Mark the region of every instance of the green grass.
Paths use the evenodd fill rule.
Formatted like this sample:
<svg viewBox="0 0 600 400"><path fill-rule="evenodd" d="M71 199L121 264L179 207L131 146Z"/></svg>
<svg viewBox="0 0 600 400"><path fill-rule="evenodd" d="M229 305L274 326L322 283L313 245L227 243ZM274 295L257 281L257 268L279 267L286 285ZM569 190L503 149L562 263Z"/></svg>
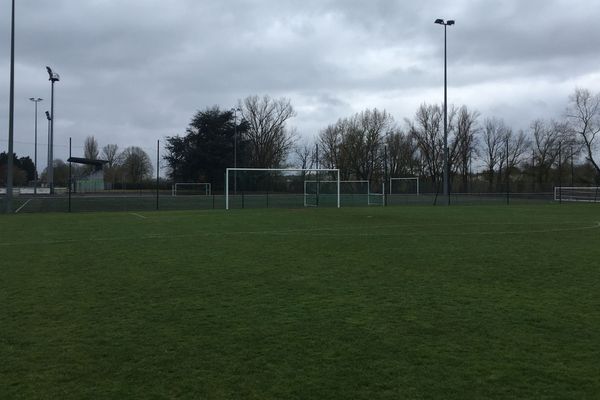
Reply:
<svg viewBox="0 0 600 400"><path fill-rule="evenodd" d="M532 399L597 398L600 388L600 208L595 205L524 205L472 207L409 207L279 210L256 210L122 213L36 214L0 216L0 397L14 399L204 398L209 399Z"/></svg>

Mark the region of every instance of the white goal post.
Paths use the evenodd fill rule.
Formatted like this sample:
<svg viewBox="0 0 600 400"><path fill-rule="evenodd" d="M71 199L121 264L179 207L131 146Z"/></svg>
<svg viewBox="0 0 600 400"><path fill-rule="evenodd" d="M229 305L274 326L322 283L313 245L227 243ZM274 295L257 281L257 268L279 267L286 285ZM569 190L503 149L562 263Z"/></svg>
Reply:
<svg viewBox="0 0 600 400"><path fill-rule="evenodd" d="M329 173L334 172L337 176L337 180L334 182L337 182L337 208L340 208L341 205L340 200L340 173L339 169L313 169L291 168L227 168L225 175L225 209L229 211L230 197L229 182L230 176L230 172L240 172L244 171L265 172L265 173L272 172L290 172L313 173Z"/></svg>
<svg viewBox="0 0 600 400"><path fill-rule="evenodd" d="M557 201L584 202L600 202L600 187L554 187L554 200Z"/></svg>
<svg viewBox="0 0 600 400"><path fill-rule="evenodd" d="M393 182L399 182L414 181L416 184L416 193L413 194L419 195L420 193L419 177L403 177L401 178L390 178L389 188L389 192L390 194L394 194L393 189ZM409 193L412 194L414 193Z"/></svg>
<svg viewBox="0 0 600 400"><path fill-rule="evenodd" d="M316 180L314 179L310 180L304 180L304 202L305 206L309 206L308 201L308 196L310 195L308 190L309 185L322 185L326 186L329 184L339 184L340 188L339 189L340 194L362 194L367 195L367 202L369 202L369 198L371 194L370 189L370 182L367 180L339 180L341 181L333 180ZM356 185L365 185L366 189L366 193L347 193L342 191L344 190L340 187L344 184Z"/></svg>
<svg viewBox="0 0 600 400"><path fill-rule="evenodd" d="M172 185L172 196L177 196L178 189L181 193L185 188L197 188L198 195L202 195L209 196L211 195L211 183L200 183L182 182L180 183L176 183Z"/></svg>

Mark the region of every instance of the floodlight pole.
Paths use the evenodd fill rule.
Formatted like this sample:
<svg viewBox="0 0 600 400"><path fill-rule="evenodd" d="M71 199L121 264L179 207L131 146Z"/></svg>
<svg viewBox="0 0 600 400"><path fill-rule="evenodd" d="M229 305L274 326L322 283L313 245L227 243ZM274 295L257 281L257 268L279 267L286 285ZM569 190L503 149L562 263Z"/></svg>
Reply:
<svg viewBox="0 0 600 400"><path fill-rule="evenodd" d="M46 174L46 178L48 187L50 187L49 183L50 161L51 157L50 152L50 141L51 123L52 117L51 119L50 112L45 110L45 114L48 122L47 125L47 135L48 147L47 154L48 162Z"/></svg>
<svg viewBox="0 0 600 400"><path fill-rule="evenodd" d="M34 173L34 195L38 194L37 193L38 179L38 173L37 168L38 170L37 155L37 144L38 122L38 102L40 102L44 99L40 98L32 98L34 97L28 99L35 103L35 122L34 127L35 125L34 146L34 164L35 168Z"/></svg>
<svg viewBox="0 0 600 400"><path fill-rule="evenodd" d="M54 192L53 159L53 140L54 136L53 132L54 118L54 83L60 80L60 78L58 74L54 72L51 68L47 66L46 68L49 75L49 79L51 82L51 103L50 120L49 143L48 142L49 149L48 153L49 157L48 162L48 169L47 173L48 177L48 184L50 188L50 193L53 194Z"/></svg>
<svg viewBox="0 0 600 400"><path fill-rule="evenodd" d="M242 110L238 107L236 107L232 109L232 110L234 114L234 168L237 168L237 112ZM234 171L234 195L238 194L237 193L237 171Z"/></svg>
<svg viewBox="0 0 600 400"><path fill-rule="evenodd" d="M447 196L447 204L450 205L449 176L448 132L447 109L447 27L455 24L454 20L445 21L442 19L438 19L434 22L444 26L444 149L443 190L445 196Z"/></svg>
<svg viewBox="0 0 600 400"><path fill-rule="evenodd" d="M7 175L5 212L8 214L12 212L13 182L13 151L14 123L14 59L15 37L15 0L12 0L11 19L11 49L10 72L10 83L9 106L9 118L8 141Z"/></svg>

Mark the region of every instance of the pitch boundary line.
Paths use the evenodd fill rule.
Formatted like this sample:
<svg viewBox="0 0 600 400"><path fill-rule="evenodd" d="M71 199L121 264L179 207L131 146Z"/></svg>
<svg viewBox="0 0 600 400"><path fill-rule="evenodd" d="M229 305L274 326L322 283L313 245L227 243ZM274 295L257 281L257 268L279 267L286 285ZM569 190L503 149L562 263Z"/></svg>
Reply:
<svg viewBox="0 0 600 400"><path fill-rule="evenodd" d="M19 207L15 212L15 214L20 212L32 199L29 199Z"/></svg>

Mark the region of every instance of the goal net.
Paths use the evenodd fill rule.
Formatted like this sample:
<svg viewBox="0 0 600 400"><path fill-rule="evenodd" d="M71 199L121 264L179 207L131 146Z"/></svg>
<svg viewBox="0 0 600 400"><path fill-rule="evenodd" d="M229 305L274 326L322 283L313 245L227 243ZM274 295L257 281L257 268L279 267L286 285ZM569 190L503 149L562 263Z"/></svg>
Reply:
<svg viewBox="0 0 600 400"><path fill-rule="evenodd" d="M225 178L225 209L236 208L278 207L290 208L311 207L340 207L339 169L254 168L227 168ZM334 188L328 187L323 193L321 186L307 187L305 181L328 181Z"/></svg>
<svg viewBox="0 0 600 400"><path fill-rule="evenodd" d="M341 204L345 206L371 204L371 195L370 184L368 180L339 180L339 186L340 198ZM305 206L316 206L317 196L322 200L337 196L338 186L338 180L304 180L304 202Z"/></svg>
<svg viewBox="0 0 600 400"><path fill-rule="evenodd" d="M389 187L389 193L392 195L420 195L419 177L403 177L401 178L390 178Z"/></svg>
<svg viewBox="0 0 600 400"><path fill-rule="evenodd" d="M600 187L554 187L554 200L559 201L586 202L600 202Z"/></svg>
<svg viewBox="0 0 600 400"><path fill-rule="evenodd" d="M211 195L211 183L176 183L172 185L172 196L196 195L197 196L207 196Z"/></svg>

